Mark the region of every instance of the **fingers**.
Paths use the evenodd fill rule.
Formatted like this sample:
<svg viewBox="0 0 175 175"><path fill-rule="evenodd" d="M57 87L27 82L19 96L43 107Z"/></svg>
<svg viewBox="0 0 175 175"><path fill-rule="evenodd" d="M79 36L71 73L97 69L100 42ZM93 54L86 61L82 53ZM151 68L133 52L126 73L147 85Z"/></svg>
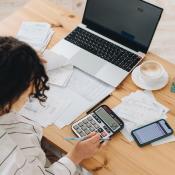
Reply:
<svg viewBox="0 0 175 175"><path fill-rule="evenodd" d="M97 134L96 132L91 132L87 137L87 138L91 138L93 136Z"/></svg>
<svg viewBox="0 0 175 175"><path fill-rule="evenodd" d="M101 138L99 133L94 133L96 134L93 133L90 138L86 140L86 141L90 142L94 144L96 143L100 143L100 138Z"/></svg>

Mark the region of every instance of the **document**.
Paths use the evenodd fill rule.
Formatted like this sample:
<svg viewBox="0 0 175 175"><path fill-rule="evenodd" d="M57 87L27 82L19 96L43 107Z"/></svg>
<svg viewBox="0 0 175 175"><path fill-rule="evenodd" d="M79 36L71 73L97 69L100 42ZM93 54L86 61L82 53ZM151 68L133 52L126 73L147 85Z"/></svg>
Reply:
<svg viewBox="0 0 175 175"><path fill-rule="evenodd" d="M71 104L67 110L63 113L62 114L55 123L59 128L61 128L73 122L78 116L92 107L100 101L105 97L111 93L114 89L113 87L99 80L98 80L91 76L85 73L78 69L74 68L74 70L70 80L65 88L57 87L59 93L58 93L57 97L60 99L64 98L69 99L71 99Z"/></svg>
<svg viewBox="0 0 175 175"><path fill-rule="evenodd" d="M48 71L49 81L50 84L55 85L62 87L66 87L72 75L73 71L73 67L72 65L68 65L51 71Z"/></svg>
<svg viewBox="0 0 175 175"><path fill-rule="evenodd" d="M67 61L69 60L62 55L58 54L55 54L57 53L50 51L52 50L45 50L43 54L43 58L45 59L47 63L45 65L47 71L49 71L63 67L67 65L69 65L71 64Z"/></svg>
<svg viewBox="0 0 175 175"><path fill-rule="evenodd" d="M35 22L27 21L22 23L16 37L20 40L25 42L32 46L32 47L38 51L43 52L47 46L54 32L52 29L50 24L42 22Z"/></svg>
<svg viewBox="0 0 175 175"><path fill-rule="evenodd" d="M60 87L65 87L70 79L71 76L73 72L73 66L69 63L68 59L61 55L59 55L55 53L50 50L46 50L43 54L43 58L48 62L45 65L45 67L49 77L49 83L55 85L62 86Z"/></svg>
<svg viewBox="0 0 175 175"><path fill-rule="evenodd" d="M51 88L46 94L48 98L46 102L40 104L38 100L34 98L30 98L26 103L23 108L18 113L32 120L37 122L44 127L46 127L51 124L52 124L61 116L64 111L68 109L71 102L71 100L65 98L64 100L63 98L61 99L57 98L57 89Z"/></svg>
<svg viewBox="0 0 175 175"><path fill-rule="evenodd" d="M112 110L123 120L125 125L123 130L121 132L128 141L133 141L133 139L131 135L131 131L135 129L155 121L161 119L165 119L167 118L166 114L168 113L169 109L160 103L156 101L151 91L137 91L135 92L130 94L130 95L123 98L121 103ZM170 142L175 139L173 138L175 137L170 137L164 140L161 140L155 143L153 143L153 145L157 145L165 143Z"/></svg>
<svg viewBox="0 0 175 175"><path fill-rule="evenodd" d="M46 94L49 97L45 103L41 104L35 99L29 100L24 106L19 113L24 116L39 123L44 127L46 127L51 124L54 124L60 128L61 128L73 122L78 116L92 107L105 97L111 93L114 89L113 87L107 84L95 79L89 75L75 68L71 77L71 78L66 87L62 87L51 84L50 89Z"/></svg>
<svg viewBox="0 0 175 175"><path fill-rule="evenodd" d="M74 92L75 92L80 95L88 101L91 102L97 102L104 98L106 96L110 94L115 88L105 83L100 80L99 80L84 72L79 70L80 69L74 69L74 72L72 76L68 85L68 88Z"/></svg>

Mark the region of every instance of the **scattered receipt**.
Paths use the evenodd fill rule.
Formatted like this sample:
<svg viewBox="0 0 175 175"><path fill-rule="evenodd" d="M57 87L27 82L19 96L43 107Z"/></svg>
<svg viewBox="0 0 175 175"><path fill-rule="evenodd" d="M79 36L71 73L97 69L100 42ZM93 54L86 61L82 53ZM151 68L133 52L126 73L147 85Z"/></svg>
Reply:
<svg viewBox="0 0 175 175"><path fill-rule="evenodd" d="M54 32L52 29L50 24L42 22L33 22L27 21L22 23L20 28L18 32L16 37L20 40L25 42L29 44L31 46L38 51L43 52L47 46Z"/></svg>
<svg viewBox="0 0 175 175"><path fill-rule="evenodd" d="M135 129L155 121L161 119L166 119L166 115L169 110L169 109L158 102L157 102L152 93L153 92L147 91L137 91L133 93L132 93L128 96L122 98L122 102L118 106L113 109L116 114L124 121L125 125L124 129L121 131L122 133L128 141L133 141L133 139L131 135L131 131ZM160 140L152 144L153 145L157 145L173 141L175 140L175 136L174 135L161 140Z"/></svg>
<svg viewBox="0 0 175 175"><path fill-rule="evenodd" d="M70 100L68 99L59 99L57 98L57 94L58 92L53 88L51 88L46 95L47 95L48 98L47 101L41 104L40 104L38 100L34 98L29 99L24 106L18 113L32 120L37 122L44 127L46 127L49 125L53 124L65 110L69 107L70 103Z"/></svg>
<svg viewBox="0 0 175 175"><path fill-rule="evenodd" d="M60 87L65 87L70 79L71 76L73 72L73 67L64 56L60 55L57 54L49 50L46 50L43 54L44 59L48 62L45 64L46 70L48 74L49 78L49 83L55 85L62 86Z"/></svg>
<svg viewBox="0 0 175 175"><path fill-rule="evenodd" d="M66 87L55 86L51 84L50 89L46 94L48 97L47 101L42 106L37 100L33 99L28 101L24 106L19 113L24 116L30 119L39 123L44 127L46 127L51 124L54 124L60 128L70 124L81 114L87 110L92 107L105 97L111 93L114 89L113 87L75 68L74 69L73 73Z"/></svg>

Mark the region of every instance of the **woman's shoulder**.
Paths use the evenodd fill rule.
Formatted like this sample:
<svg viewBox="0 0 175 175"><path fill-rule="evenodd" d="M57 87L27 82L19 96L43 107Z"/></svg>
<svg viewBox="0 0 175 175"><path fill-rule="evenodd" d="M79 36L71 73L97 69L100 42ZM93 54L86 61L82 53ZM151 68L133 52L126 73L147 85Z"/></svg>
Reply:
<svg viewBox="0 0 175 175"><path fill-rule="evenodd" d="M0 116L0 127L4 129L12 128L16 128L20 129L20 128L24 130L24 129L27 130L32 130L32 131L34 130L37 135L38 135L40 139L41 138L43 133L42 132L42 127L37 123L24 117L25 116L22 116L16 112L11 112L7 114L5 114L2 116Z"/></svg>

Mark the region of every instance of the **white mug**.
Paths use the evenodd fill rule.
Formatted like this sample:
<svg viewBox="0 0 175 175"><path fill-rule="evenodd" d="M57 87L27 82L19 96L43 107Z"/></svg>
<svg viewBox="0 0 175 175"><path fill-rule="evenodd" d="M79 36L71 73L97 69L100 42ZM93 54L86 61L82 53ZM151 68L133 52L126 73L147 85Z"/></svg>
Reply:
<svg viewBox="0 0 175 175"><path fill-rule="evenodd" d="M145 82L145 83L150 85L154 85L160 82L162 77L163 77L164 71L164 67L159 63L155 61L147 61L143 62L140 66L140 74L142 78Z"/></svg>

